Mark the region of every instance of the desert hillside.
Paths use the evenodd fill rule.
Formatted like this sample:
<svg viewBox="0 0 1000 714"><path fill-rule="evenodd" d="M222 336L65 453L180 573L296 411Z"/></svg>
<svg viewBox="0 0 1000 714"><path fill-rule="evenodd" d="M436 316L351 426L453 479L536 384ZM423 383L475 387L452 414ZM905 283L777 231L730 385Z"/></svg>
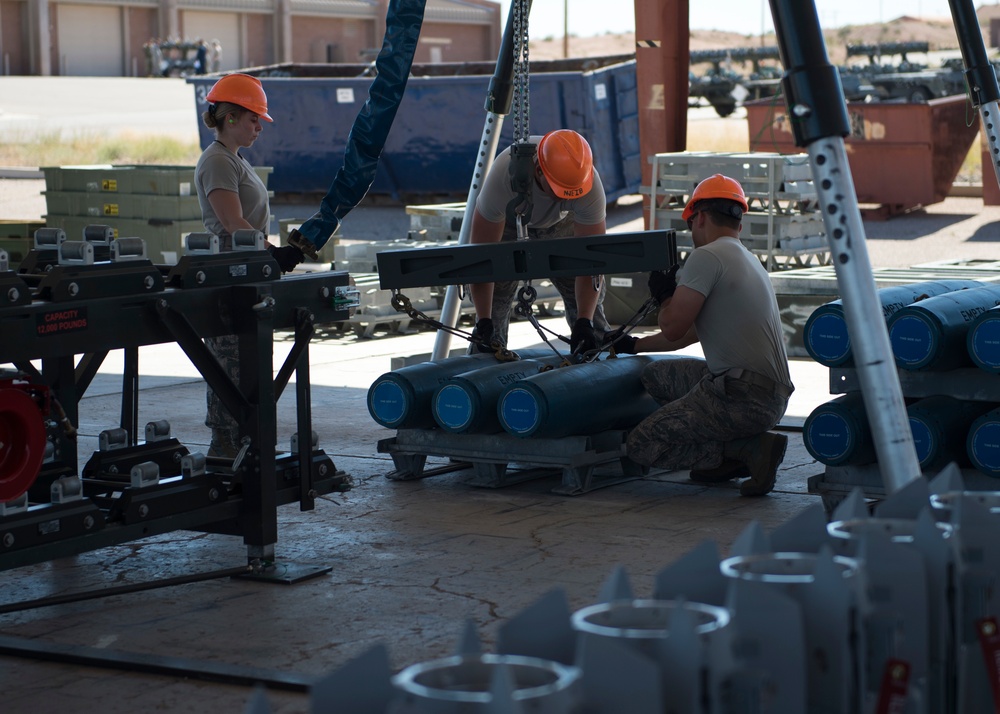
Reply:
<svg viewBox="0 0 1000 714"><path fill-rule="evenodd" d="M919 18L903 16L884 24L852 25L824 31L829 57L834 64L844 63L847 44L913 41L927 41L932 51L958 49L958 41L951 17ZM569 54L573 57L603 56L634 53L635 33L569 38ZM763 36L714 31L695 30L691 33L690 50L720 49L736 47L776 46L777 42L773 33ZM563 57L563 38L557 37L531 43L530 50L532 59L555 59ZM985 30L991 17L1000 17L1000 6L992 5L979 8L978 13Z"/></svg>

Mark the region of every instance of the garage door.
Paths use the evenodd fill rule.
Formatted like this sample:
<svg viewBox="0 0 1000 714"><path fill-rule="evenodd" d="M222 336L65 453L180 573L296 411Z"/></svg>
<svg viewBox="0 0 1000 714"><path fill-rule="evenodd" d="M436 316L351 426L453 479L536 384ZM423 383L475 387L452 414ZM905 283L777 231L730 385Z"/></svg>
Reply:
<svg viewBox="0 0 1000 714"><path fill-rule="evenodd" d="M57 8L59 61L59 73L68 76L123 76L123 39L121 7L108 6L59 4Z"/></svg>
<svg viewBox="0 0 1000 714"><path fill-rule="evenodd" d="M183 23L185 38L191 41L201 38L209 42L216 39L220 41L221 49L220 71L225 71L241 68L240 37L238 18L237 14L194 11L183 11Z"/></svg>

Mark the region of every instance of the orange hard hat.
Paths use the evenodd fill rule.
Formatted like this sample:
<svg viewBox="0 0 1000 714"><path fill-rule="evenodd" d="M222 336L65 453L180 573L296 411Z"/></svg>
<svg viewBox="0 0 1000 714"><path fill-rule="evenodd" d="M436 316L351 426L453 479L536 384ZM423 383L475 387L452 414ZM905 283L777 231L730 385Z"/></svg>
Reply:
<svg viewBox="0 0 1000 714"><path fill-rule="evenodd" d="M747 200L742 187L738 181L720 174L715 174L698 183L684 209L681 217L685 222L695 213L694 208L697 203L709 199L721 199L735 202L741 206L743 214L749 209Z"/></svg>
<svg viewBox="0 0 1000 714"><path fill-rule="evenodd" d="M537 155L539 166L552 191L560 198L577 198L588 193L593 185L593 156L590 146L584 137L572 130L556 130L545 134L539 142Z"/></svg>
<svg viewBox="0 0 1000 714"><path fill-rule="evenodd" d="M256 78L249 75L238 73L233 73L220 78L212 88L206 98L209 103L217 104L223 102L233 103L254 113L264 120L270 122L274 121L267 112L267 98L260 81Z"/></svg>

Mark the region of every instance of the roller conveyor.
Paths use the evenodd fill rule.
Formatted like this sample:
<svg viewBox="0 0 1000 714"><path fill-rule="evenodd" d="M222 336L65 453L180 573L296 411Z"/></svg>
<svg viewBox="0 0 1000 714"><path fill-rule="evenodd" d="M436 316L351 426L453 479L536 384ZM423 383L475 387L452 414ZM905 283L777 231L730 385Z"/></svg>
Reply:
<svg viewBox="0 0 1000 714"><path fill-rule="evenodd" d="M315 326L345 320L358 302L347 272L332 272L282 276L276 263L264 249L187 255L175 266L155 266L129 245L106 261L95 261L90 247L63 249L66 241L56 241L63 258L27 261L47 265L44 274L0 272L0 365L14 366L0 385L17 409L0 404L0 430L25 451L0 446L0 571L180 529L202 530L243 536L250 563L265 567L273 560L277 533L277 506L298 501L302 510L312 509L316 495L349 488L350 480L311 439L294 439L290 453L277 451L275 404L295 372L297 432L312 434L308 374L308 346ZM169 423L146 425L146 441L138 440L138 346L177 342L237 421L243 449L235 460L206 459L169 436ZM126 442L96 453L81 470L74 435L81 399L110 350L125 350L121 427ZM228 377L204 344L203 338L231 334L238 336L242 369L238 383ZM272 335L277 331L294 332L294 346L274 377Z"/></svg>

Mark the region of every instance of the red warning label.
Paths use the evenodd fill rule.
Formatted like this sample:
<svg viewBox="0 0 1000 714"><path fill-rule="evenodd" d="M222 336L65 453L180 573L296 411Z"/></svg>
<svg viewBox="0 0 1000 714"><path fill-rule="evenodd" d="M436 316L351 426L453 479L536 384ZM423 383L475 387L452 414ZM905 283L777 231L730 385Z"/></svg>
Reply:
<svg viewBox="0 0 1000 714"><path fill-rule="evenodd" d="M38 336L60 335L75 331L84 330L88 328L87 307L74 308L48 311L36 315L36 329Z"/></svg>

